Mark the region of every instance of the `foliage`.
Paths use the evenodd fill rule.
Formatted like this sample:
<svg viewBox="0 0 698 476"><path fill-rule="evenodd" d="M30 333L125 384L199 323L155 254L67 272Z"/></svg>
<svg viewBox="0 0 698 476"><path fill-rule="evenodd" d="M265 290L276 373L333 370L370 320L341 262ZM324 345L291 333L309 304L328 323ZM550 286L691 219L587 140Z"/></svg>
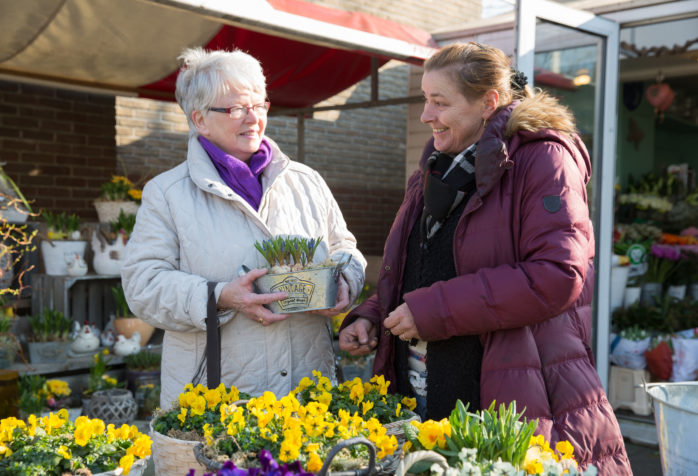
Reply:
<svg viewBox="0 0 698 476"><path fill-rule="evenodd" d="M640 341L650 337L650 333L645 329L636 324L630 327L625 328L620 331L619 336L626 339L633 341Z"/></svg>
<svg viewBox="0 0 698 476"><path fill-rule="evenodd" d="M66 397L70 396L72 392L67 382L59 379L47 379L41 375L36 374L34 375L24 375L20 376L19 385L19 396L20 394L19 408L23 415L38 414L46 409L54 410L63 407Z"/></svg>
<svg viewBox="0 0 698 476"><path fill-rule="evenodd" d="M35 342L63 341L67 340L70 332L73 321L67 317L60 311L45 307L41 313L30 317L29 321L32 331L31 340Z"/></svg>
<svg viewBox="0 0 698 476"><path fill-rule="evenodd" d="M113 175L111 181L101 185L100 190L100 198L107 201L118 201L131 200L140 203L142 195L142 190L136 187L133 182L124 176Z"/></svg>
<svg viewBox="0 0 698 476"><path fill-rule="evenodd" d="M79 231L81 224L81 219L78 215L74 214L69 215L65 212L56 213L46 210L42 210L41 215L47 224L48 230L48 238L51 240L61 240L74 239L75 232Z"/></svg>
<svg viewBox="0 0 698 476"><path fill-rule="evenodd" d="M116 312L118 317L135 317L128 306L128 305L122 285L119 284L110 288L116 303Z"/></svg>
<svg viewBox="0 0 698 476"><path fill-rule="evenodd" d="M383 376L373 376L369 382L365 383L359 378L333 386L327 377L323 377L318 371L312 371L316 381L306 377L301 380L298 386L294 391L298 396L299 401L306 403L317 402L327 405L330 412L334 415L338 415L341 409L353 415L357 412L366 419L375 418L383 424L410 418L410 414L405 410L414 410L417 400L396 394L388 394L389 381L385 381Z"/></svg>
<svg viewBox="0 0 698 476"><path fill-rule="evenodd" d="M255 242L254 246L262 255L270 267L279 266L287 266L292 267L295 265L297 269L302 269L312 263L314 255L318 247L322 240L322 236L316 239L309 239L301 237L286 238L280 236L260 242Z"/></svg>
<svg viewBox="0 0 698 476"><path fill-rule="evenodd" d="M89 474L115 470L120 467L124 474L128 474L133 463L150 455L152 441L147 435L141 434L135 426L123 425L118 429L112 424L106 426L102 420L89 418L85 416L78 417L74 424L69 421L68 412L64 409L41 418L31 414L26 422L12 417L0 420L0 476L20 475L25 476L41 475L50 476L60 476L64 474Z"/></svg>
<svg viewBox="0 0 698 476"><path fill-rule="evenodd" d="M572 447L569 442L559 442L554 452L542 436L532 436L539 422L522 420L523 413L517 413L515 401L508 405L500 404L496 411L494 401L488 409L472 413L467 411L467 407L459 400L449 418L438 421L428 420L422 423L413 421L405 425L405 434L407 441L403 448L406 451L431 450L445 457L451 468L456 468L458 472L451 471L446 474L509 474L513 475L536 474L563 474L564 469L574 469L576 475L576 464L574 460ZM547 472L555 466L559 466L556 472ZM409 472L420 472L413 466Z"/></svg>
<svg viewBox="0 0 698 476"><path fill-rule="evenodd" d="M247 468L238 468L231 459L226 461L221 469L217 471L216 476L297 476L312 476L313 473L303 471L299 461L281 464L275 461L270 452L266 450L261 450L258 454L259 467ZM196 473L194 469L190 469L188 476L195 476Z"/></svg>
<svg viewBox="0 0 698 476"><path fill-rule="evenodd" d="M625 308L619 308L614 311L612 317L612 324L615 332L636 326L652 333L672 333L687 329L698 327L698 301L694 302L690 300L677 300L669 296L665 296L662 300L653 305L643 305L638 302Z"/></svg>
<svg viewBox="0 0 698 476"><path fill-rule="evenodd" d="M124 384L106 374L107 369L110 362L111 358L107 349L104 350L93 355L93 364L90 368L87 388L82 392L86 395L90 395L97 391L123 387Z"/></svg>
<svg viewBox="0 0 698 476"><path fill-rule="evenodd" d="M634 223L626 225L618 225L616 235L614 241L614 253L620 255L626 255L629 247L633 244L638 243L643 245L646 249L650 249L652 243L660 241L662 234L661 229L655 226L643 223Z"/></svg>
<svg viewBox="0 0 698 476"><path fill-rule="evenodd" d="M648 258L648 266L647 271L644 276L644 281L647 283L653 282L662 283L666 283L676 270L678 266L681 256L681 252L677 247L670 245L652 244Z"/></svg>
<svg viewBox="0 0 698 476"><path fill-rule="evenodd" d="M29 202L16 184L0 165L0 191L0 201L4 202L6 199L8 203L2 203L1 209L6 210L13 208L23 213L33 214L33 211ZM20 203L24 207L25 211L20 209ZM14 197L9 194L14 194Z"/></svg>
<svg viewBox="0 0 698 476"><path fill-rule="evenodd" d="M125 214L122 208L117 219L117 220L110 222L111 227L113 234L124 234L128 238L132 232L135 225L136 219L136 214Z"/></svg>
<svg viewBox="0 0 698 476"><path fill-rule="evenodd" d="M161 365L161 354L156 352L151 352L146 350L142 350L136 353L128 355L123 358L127 368L140 371L148 371L159 370Z"/></svg>

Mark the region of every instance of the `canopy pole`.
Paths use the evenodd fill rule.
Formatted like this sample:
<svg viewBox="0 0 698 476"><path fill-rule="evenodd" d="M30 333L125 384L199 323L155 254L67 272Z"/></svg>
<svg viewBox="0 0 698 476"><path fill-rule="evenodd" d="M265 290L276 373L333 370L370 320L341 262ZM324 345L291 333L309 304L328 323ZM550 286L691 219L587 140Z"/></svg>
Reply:
<svg viewBox="0 0 698 476"><path fill-rule="evenodd" d="M379 98L379 84L378 63L378 59L374 57L371 57L371 101L376 102Z"/></svg>
<svg viewBox="0 0 698 476"><path fill-rule="evenodd" d="M304 163L304 156L305 150L304 144L305 126L304 115L302 112L297 114L297 156L296 160L301 163Z"/></svg>

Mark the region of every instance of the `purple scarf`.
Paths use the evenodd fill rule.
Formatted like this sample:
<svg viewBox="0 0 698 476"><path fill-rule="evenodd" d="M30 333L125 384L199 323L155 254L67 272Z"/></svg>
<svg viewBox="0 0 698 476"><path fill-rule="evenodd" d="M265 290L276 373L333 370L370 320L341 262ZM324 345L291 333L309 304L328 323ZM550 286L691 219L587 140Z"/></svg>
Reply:
<svg viewBox="0 0 698 476"><path fill-rule="evenodd" d="M258 151L253 154L248 163L246 163L223 151L203 137L199 135L198 139L202 146L208 154L223 181L252 207L257 211L262 197L262 188L259 178L261 173L271 160L271 147L267 140L263 137Z"/></svg>

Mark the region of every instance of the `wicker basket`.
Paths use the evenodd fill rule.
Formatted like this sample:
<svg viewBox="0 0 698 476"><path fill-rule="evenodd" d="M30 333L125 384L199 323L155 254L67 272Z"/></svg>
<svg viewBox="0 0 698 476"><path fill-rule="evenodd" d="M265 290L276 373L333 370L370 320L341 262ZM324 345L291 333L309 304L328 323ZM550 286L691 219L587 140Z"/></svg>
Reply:
<svg viewBox="0 0 698 476"><path fill-rule="evenodd" d="M395 476L405 476L413 474L408 472L414 464L419 462L436 463L445 471L449 467L445 458L441 455L433 451L415 451L417 452L408 453L405 457L401 459L395 471Z"/></svg>
<svg viewBox="0 0 698 476"><path fill-rule="evenodd" d="M110 389L95 392L91 397L86 409L87 416L91 418L98 418L102 420L106 423L112 423L117 427L123 424L130 424L134 421L137 414L138 407L130 391L123 389Z"/></svg>
<svg viewBox="0 0 698 476"><path fill-rule="evenodd" d="M153 442L152 447L152 455L154 464L155 474L159 476L181 476L186 473L189 469L195 469L197 474L201 474L208 469L199 463L194 454L194 447L201 443L194 441L188 441L171 438L158 432L153 429L153 420L150 421L150 435Z"/></svg>
<svg viewBox="0 0 698 476"><path fill-rule="evenodd" d="M133 201L113 201L95 200L93 203L97 212L99 223L109 223L117 220L122 209L125 214L136 214L140 205Z"/></svg>
<svg viewBox="0 0 698 476"><path fill-rule="evenodd" d="M149 457L144 458L136 460L131 467L129 472L129 476L142 476L147 468ZM118 476L122 474L122 471L117 468L116 470L98 473L94 473L93 476Z"/></svg>
<svg viewBox="0 0 698 476"><path fill-rule="evenodd" d="M409 417L405 419L382 425L386 428L387 435L394 435L398 441L398 444L401 446L406 440L404 433L403 425L412 421L416 421L420 422L421 420L419 415L409 410L404 410L408 413Z"/></svg>

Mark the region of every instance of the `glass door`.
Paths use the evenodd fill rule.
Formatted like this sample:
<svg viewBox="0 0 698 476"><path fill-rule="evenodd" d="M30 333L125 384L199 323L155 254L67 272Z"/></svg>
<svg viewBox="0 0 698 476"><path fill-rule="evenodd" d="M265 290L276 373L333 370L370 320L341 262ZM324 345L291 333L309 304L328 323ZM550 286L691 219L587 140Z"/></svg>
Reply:
<svg viewBox="0 0 698 476"><path fill-rule="evenodd" d="M607 388L609 365L611 262L612 257L613 207L615 164L619 46L619 26L617 22L546 0L517 0L516 67L525 74L533 85L548 91L571 109L577 120L577 125L592 158L592 178L588 188L590 212L594 225L596 243L594 317L592 328L592 343L595 353L597 369L603 385Z"/></svg>

